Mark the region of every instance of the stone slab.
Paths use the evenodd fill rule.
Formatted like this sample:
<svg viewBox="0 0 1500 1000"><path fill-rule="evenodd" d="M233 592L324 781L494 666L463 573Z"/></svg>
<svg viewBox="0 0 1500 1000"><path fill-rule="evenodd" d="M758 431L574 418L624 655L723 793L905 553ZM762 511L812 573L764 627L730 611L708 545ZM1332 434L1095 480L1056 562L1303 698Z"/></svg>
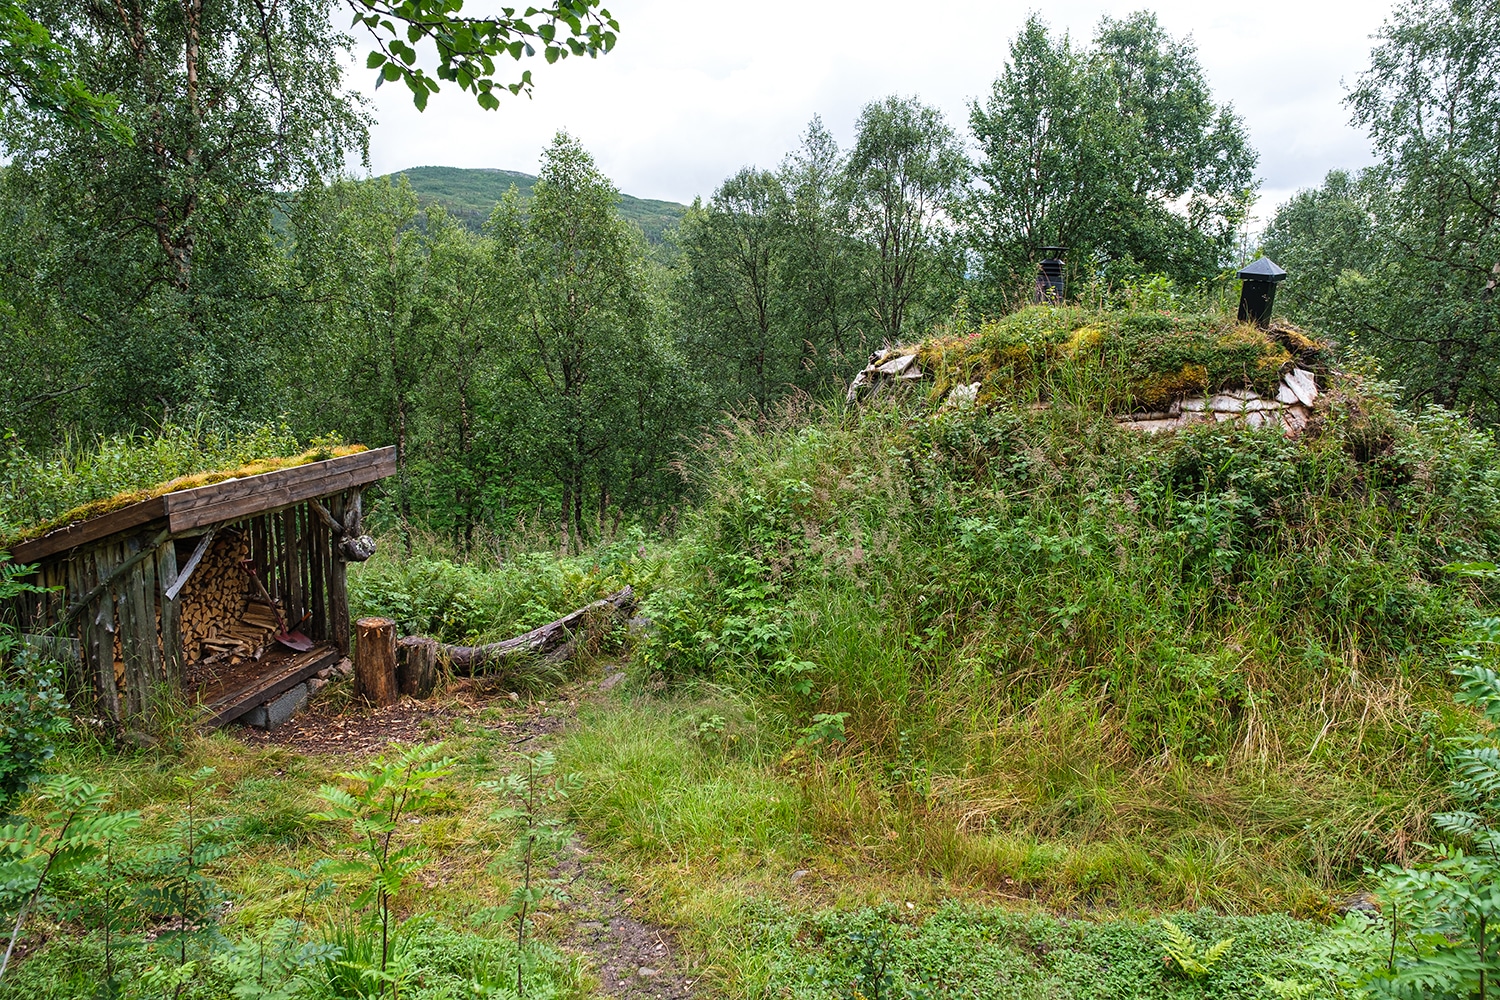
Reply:
<svg viewBox="0 0 1500 1000"><path fill-rule="evenodd" d="M1306 406L1312 406L1318 394L1315 378L1312 373L1299 368L1295 368L1283 377L1283 384L1296 396L1296 400Z"/></svg>

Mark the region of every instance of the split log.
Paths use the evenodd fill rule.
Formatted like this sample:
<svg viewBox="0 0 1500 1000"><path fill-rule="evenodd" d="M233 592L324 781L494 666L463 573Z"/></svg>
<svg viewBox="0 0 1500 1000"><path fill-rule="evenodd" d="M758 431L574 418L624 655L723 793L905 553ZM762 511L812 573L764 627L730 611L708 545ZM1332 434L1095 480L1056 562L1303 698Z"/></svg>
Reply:
<svg viewBox="0 0 1500 1000"><path fill-rule="evenodd" d="M371 617L359 619L356 625L357 643L355 661L356 691L364 701L379 706L387 706L395 703L399 695L396 670L396 626L394 621L384 618Z"/></svg>
<svg viewBox="0 0 1500 1000"><path fill-rule="evenodd" d="M438 643L432 639L416 636L401 638L397 644L397 678L400 693L421 699L431 694L436 685L438 673Z"/></svg>
<svg viewBox="0 0 1500 1000"><path fill-rule="evenodd" d="M632 588L628 586L621 590L548 624L516 637L496 643L475 647L439 644L436 649L458 672L472 674L503 665L510 658L521 655L544 656L571 642L589 617L596 614L627 615L634 611L636 603Z"/></svg>

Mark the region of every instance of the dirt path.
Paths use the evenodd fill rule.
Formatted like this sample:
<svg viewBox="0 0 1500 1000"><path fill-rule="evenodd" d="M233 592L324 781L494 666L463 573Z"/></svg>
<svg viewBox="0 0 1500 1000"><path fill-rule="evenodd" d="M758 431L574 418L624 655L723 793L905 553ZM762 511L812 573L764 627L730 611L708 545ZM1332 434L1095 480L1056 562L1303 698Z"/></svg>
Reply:
<svg viewBox="0 0 1500 1000"><path fill-rule="evenodd" d="M580 702L606 702L624 674L614 672L603 680L594 679L573 684L548 701L526 702L467 680L456 683L441 700L422 702L407 700L386 709L340 709L336 701L323 698L276 730L241 729L239 735L249 745L283 747L306 755L363 757L381 752L392 742L408 743L439 739L455 720L503 732L513 746L530 751L545 748L565 727L575 723ZM572 920L569 932L558 942L564 949L585 958L604 995L629 1000L687 1000L695 995L696 976L688 969L671 931L639 920L630 910L635 900L610 882L591 864L588 849L576 835L553 875L570 886L559 910Z"/></svg>

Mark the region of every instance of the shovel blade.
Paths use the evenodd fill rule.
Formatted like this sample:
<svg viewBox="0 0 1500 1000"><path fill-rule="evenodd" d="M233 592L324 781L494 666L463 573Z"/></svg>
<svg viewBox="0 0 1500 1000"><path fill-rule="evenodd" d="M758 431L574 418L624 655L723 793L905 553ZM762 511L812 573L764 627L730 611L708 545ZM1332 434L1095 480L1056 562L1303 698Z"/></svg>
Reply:
<svg viewBox="0 0 1500 1000"><path fill-rule="evenodd" d="M314 645L314 641L309 638L299 631L293 631L288 633L278 633L275 637L276 642L292 650L300 652L310 650Z"/></svg>

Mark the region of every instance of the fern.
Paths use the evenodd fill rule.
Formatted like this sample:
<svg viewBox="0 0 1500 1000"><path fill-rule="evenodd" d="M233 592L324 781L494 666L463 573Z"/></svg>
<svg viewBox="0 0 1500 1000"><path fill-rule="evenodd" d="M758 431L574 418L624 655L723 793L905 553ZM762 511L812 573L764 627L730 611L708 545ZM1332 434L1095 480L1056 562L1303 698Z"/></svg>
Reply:
<svg viewBox="0 0 1500 1000"><path fill-rule="evenodd" d="M1189 979L1198 980L1210 974L1213 968L1229 951L1234 941L1233 937L1221 939L1206 949L1200 950L1199 943L1169 919L1163 917L1161 921L1166 930L1167 940L1164 946L1164 961L1169 965L1173 965Z"/></svg>

